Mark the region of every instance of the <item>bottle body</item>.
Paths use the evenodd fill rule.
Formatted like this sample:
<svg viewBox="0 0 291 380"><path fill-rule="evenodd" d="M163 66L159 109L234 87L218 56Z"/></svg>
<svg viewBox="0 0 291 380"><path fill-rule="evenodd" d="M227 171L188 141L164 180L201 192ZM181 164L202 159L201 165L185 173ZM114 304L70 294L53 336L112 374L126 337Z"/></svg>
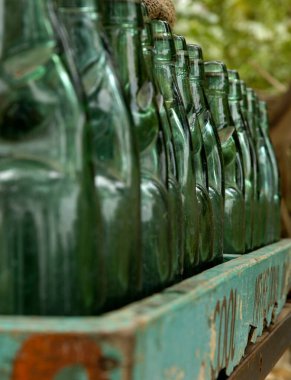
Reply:
<svg viewBox="0 0 291 380"><path fill-rule="evenodd" d="M59 57L55 54L54 40L42 2L14 2L9 0L5 4L7 18L17 9L17 18L30 23L30 27L35 31L34 40L29 40L29 32L21 31L21 38L12 38L13 47L10 51L9 35L4 34L6 55L0 56L1 80L6 84L0 92L0 126L1 132L0 143L1 159L0 167L1 221L0 274L1 284L0 314L53 315L86 315L98 313L103 304L102 232L99 225L100 221L98 201L95 196L85 148L86 136L84 115L73 87ZM30 11L37 12L39 25L47 27L41 33L30 18ZM27 38L27 44L18 43L22 38ZM9 21L5 30L9 33Z"/></svg>
<svg viewBox="0 0 291 380"><path fill-rule="evenodd" d="M229 87L227 72L224 64L219 62L207 62L205 66L207 82L207 97L219 136L222 150L224 171L225 194L224 205L224 253L235 254L241 254L245 252L245 221L244 188L243 165L238 136L232 119L231 119L228 102L228 85Z"/></svg>
<svg viewBox="0 0 291 380"><path fill-rule="evenodd" d="M168 114L173 135L173 139L177 160L177 168L178 180L182 196L183 208L184 256L184 273L190 273L198 263L198 233L196 220L197 216L197 207L195 193L195 182L192 167L192 159L190 143L190 132L188 128L188 123L183 125L180 118L181 112L185 112L183 108L176 83L173 76L174 65L171 73L171 67L155 61L155 67L156 73L166 104ZM171 85L170 94L166 86L168 86L169 76L173 81Z"/></svg>
<svg viewBox="0 0 291 380"><path fill-rule="evenodd" d="M212 207L213 219L213 238L214 244L213 249L215 262L221 262L223 255L223 231L224 209L224 181L222 153L218 134L214 124L205 93L205 75L202 48L198 45L190 44L188 47L190 62L190 74L189 78L190 84L190 89L195 106L196 113L198 118L206 156L207 166L207 179L208 191Z"/></svg>
<svg viewBox="0 0 291 380"><path fill-rule="evenodd" d="M254 159L253 155L254 153L250 145L251 137L248 132L248 129L240 107L241 95L241 88L238 73L234 71L229 71L230 83L230 89L228 97L231 114L237 133L240 144L242 154L243 162L244 186L245 212L245 243L247 252L252 250L253 244L253 234L255 210L255 196L256 196L254 184L256 181L256 172L254 164Z"/></svg>
<svg viewBox="0 0 291 380"><path fill-rule="evenodd" d="M168 235L169 231L168 204L168 195L167 190L159 171L159 156L157 148L157 140L159 132L159 122L153 84L148 77L142 52L141 36L142 26L141 5L139 1L131 2L114 2L106 2L103 8L105 28L112 47L115 64L121 63L118 67L122 86L132 115L139 155L141 191L141 231L143 263L143 293L148 294L163 287L168 283L171 272L171 258Z"/></svg>
<svg viewBox="0 0 291 380"><path fill-rule="evenodd" d="M209 110L200 108L198 115L202 129L202 136L206 154L207 164L208 190L209 195L212 207L213 219L213 239L214 245L213 244L214 259L217 263L222 259L223 251L223 236L224 214L224 197L223 166L222 153L219 138L216 130Z"/></svg>
<svg viewBox="0 0 291 380"><path fill-rule="evenodd" d="M248 118L256 150L258 165L258 182L257 191L258 213L256 236L256 246L259 247L267 244L270 227L271 219L272 189L273 185L272 171L270 163L270 158L267 151L263 134L259 124L259 120L257 112L257 107L255 94L252 89L247 88L248 110ZM268 165L265 165L267 161Z"/></svg>
<svg viewBox="0 0 291 380"><path fill-rule="evenodd" d="M261 101L259 102L260 116L260 124L263 135L265 140L266 146L270 159L272 168L273 188L272 221L273 219L271 234L269 242L274 242L280 239L281 232L280 223L280 203L281 199L280 188L280 179L278 165L275 153L269 134L269 127L268 112L267 107L265 102Z"/></svg>
<svg viewBox="0 0 291 380"><path fill-rule="evenodd" d="M213 216L212 207L208 191L207 164L205 148L203 142L200 126L190 88L189 78L190 68L190 64L189 55L185 39L180 36L174 36L177 54L177 58L175 68L178 86L185 110L182 116L186 114L190 130L192 154L193 169L195 173L195 184L197 208L197 221L196 228L199 232L198 248L199 266L203 267L214 260L213 239Z"/></svg>
<svg viewBox="0 0 291 380"><path fill-rule="evenodd" d="M109 58L103 46L98 25L98 16L94 7L84 1L81 7L66 6L66 2L59 0L58 17L66 28L69 40L83 88L91 133L91 159L96 190L100 200L104 230L103 235L104 245L106 253L105 266L106 286L105 291L105 308L110 309L122 305L137 296L141 282L140 225L140 197L138 164L132 134L132 125L114 72Z"/></svg>
<svg viewBox="0 0 291 380"><path fill-rule="evenodd" d="M167 165L166 179L169 203L168 201L169 223L169 245L171 256L171 268L170 283L176 280L178 280L183 272L184 250L182 236L183 238L182 223L182 200L177 175L177 165L176 154L174 145L172 132L165 104L165 102L160 90L159 85L156 79L154 70L153 35L151 27L151 22L145 6L143 10L145 26L142 33L143 49L143 53L149 76L154 86L154 91L156 95L161 129L160 133L162 133L165 146L165 150Z"/></svg>
<svg viewBox="0 0 291 380"><path fill-rule="evenodd" d="M242 112L245 123L245 126L248 138L249 145L251 152L252 163L253 179L252 186L253 184L253 209L254 207L252 225L253 223L252 240L252 251L260 246L259 236L260 236L259 229L260 231L261 217L261 213L259 203L259 162L257 154L256 146L251 124L250 123L251 118L248 112L247 101L247 97L246 86L244 82L240 80L241 93L242 97L240 101L241 112Z"/></svg>

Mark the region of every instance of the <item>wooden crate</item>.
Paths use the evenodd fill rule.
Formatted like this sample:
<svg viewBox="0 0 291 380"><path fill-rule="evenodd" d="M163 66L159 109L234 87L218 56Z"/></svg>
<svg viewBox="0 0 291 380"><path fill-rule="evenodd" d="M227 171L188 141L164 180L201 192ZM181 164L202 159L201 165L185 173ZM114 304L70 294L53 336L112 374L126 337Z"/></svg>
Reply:
<svg viewBox="0 0 291 380"><path fill-rule="evenodd" d="M283 240L277 243L240 257L226 257L225 263L184 281L160 293L122 309L96 318L46 318L0 317L0 380L202 380L215 379L223 369L229 375L242 358L249 342L255 342L265 328L275 321L285 303L287 295L291 287L291 240Z"/></svg>

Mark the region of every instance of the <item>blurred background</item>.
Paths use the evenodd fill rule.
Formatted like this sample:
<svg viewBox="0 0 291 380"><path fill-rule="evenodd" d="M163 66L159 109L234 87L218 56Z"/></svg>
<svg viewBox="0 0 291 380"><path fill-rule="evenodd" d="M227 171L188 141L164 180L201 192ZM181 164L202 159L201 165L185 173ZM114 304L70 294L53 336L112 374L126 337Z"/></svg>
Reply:
<svg viewBox="0 0 291 380"><path fill-rule="evenodd" d="M284 237L291 236L291 0L285 0L232 0L174 0L177 12L177 21L174 29L176 33L185 35L188 41L200 44L203 49L205 60L211 60L216 59L224 61L230 69L237 69L247 84L255 89L261 98L265 99L269 106L271 126L271 137L275 147L281 173L282 191L282 233Z"/></svg>

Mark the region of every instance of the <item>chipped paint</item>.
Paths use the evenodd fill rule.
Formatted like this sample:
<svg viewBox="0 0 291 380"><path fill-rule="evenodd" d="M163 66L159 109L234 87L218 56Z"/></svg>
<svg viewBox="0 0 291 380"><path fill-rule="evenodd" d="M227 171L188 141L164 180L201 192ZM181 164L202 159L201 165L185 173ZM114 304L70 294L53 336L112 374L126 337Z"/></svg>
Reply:
<svg viewBox="0 0 291 380"><path fill-rule="evenodd" d="M165 373L165 380L184 380L185 378L185 373L182 369L175 367L171 367L171 368L166 370Z"/></svg>
<svg viewBox="0 0 291 380"><path fill-rule="evenodd" d="M214 319L211 320L210 335L210 359L211 363L214 363L216 350L217 334L216 329L216 325Z"/></svg>
<svg viewBox="0 0 291 380"><path fill-rule="evenodd" d="M202 362L199 373L198 378L197 380L207 380L206 377L206 367L204 362Z"/></svg>

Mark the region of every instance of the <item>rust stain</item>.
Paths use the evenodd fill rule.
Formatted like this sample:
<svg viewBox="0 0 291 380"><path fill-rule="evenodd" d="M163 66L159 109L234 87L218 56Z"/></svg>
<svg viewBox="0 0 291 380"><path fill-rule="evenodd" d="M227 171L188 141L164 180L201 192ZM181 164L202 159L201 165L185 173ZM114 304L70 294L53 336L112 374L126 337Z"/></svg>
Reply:
<svg viewBox="0 0 291 380"><path fill-rule="evenodd" d="M89 380L107 380L102 367L102 360L101 351L94 341L87 337L82 335L68 334L39 334L31 337L24 343L15 360L11 380L53 380L59 371L66 367L78 365L82 366L87 372Z"/></svg>

